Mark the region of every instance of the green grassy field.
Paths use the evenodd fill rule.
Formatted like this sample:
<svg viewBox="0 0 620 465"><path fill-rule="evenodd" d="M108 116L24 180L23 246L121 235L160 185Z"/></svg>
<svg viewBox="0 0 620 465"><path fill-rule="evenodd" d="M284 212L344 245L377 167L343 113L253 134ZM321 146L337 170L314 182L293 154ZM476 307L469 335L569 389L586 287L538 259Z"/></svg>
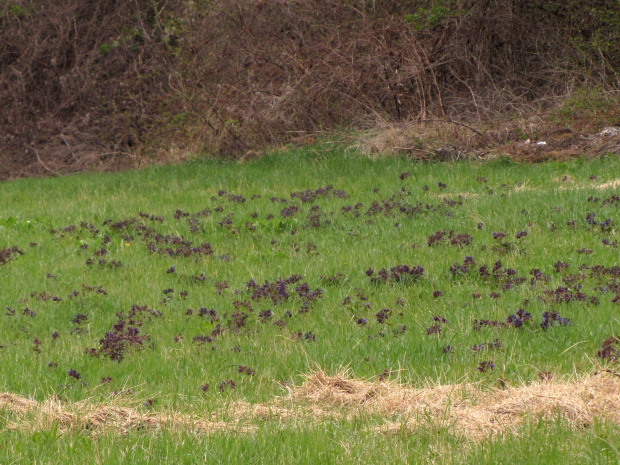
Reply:
<svg viewBox="0 0 620 465"><path fill-rule="evenodd" d="M523 166L507 160L428 165L397 158L373 160L322 147L273 155L247 164L205 161L117 174L93 174L51 179L29 179L0 184L0 273L1 277L0 390L43 403L50 399L68 405L113 403L132 407L137 412L213 417L237 402L268 403L298 387L317 367L332 375L347 368L349 377L381 383L394 381L414 387L469 383L484 391L555 381L580 380L601 369L615 370L616 340L603 341L619 333L618 185L620 161L616 158ZM512 432L475 440L436 425L387 434L374 431L388 419L377 414L287 422L247 416L252 429L199 434L178 427L116 431L63 430L61 419L45 425L6 407L2 416L1 463L69 463L77 452L98 463L140 463L153 460L174 463L380 463L619 463L620 429L613 423L599 422L578 431L562 419L529 422Z"/></svg>

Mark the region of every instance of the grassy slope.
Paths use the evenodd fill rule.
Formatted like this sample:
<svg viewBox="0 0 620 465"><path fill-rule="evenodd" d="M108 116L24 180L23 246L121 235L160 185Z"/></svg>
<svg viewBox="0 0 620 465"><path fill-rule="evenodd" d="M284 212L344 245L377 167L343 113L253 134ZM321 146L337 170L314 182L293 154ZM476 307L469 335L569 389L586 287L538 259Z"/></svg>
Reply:
<svg viewBox="0 0 620 465"><path fill-rule="evenodd" d="M155 399L154 408L205 412L222 401L241 399L260 402L284 392L277 383L298 383L315 362L328 371L347 365L357 377L372 378L386 370L399 370L401 381L417 384L470 380L494 387L500 378L516 385L536 380L539 371L549 371L558 377L587 373L599 366L595 353L604 339L619 331L612 293L593 290L608 281L583 280L583 292L600 300L598 306L579 301L549 306L539 299L544 291L564 284L552 265L559 260L571 264L570 274L581 264L611 266L618 264L618 250L601 244L601 239L617 240L615 229L606 233L585 223L586 212L596 212L598 221L617 217L617 204L601 205L613 192L594 189L618 173L618 159L526 166L509 163L418 164L402 159L373 160L350 157L336 151L284 153L245 165L208 161L120 174L96 174L57 179L25 180L0 185L0 247L18 245L26 254L0 267L3 305L16 309L15 316L2 316L1 336L2 390L42 399L58 394L66 400L106 400L112 391L131 389L137 399ZM392 448L388 458L429 459L428 443L408 436L362 438L359 427L334 423L331 441L313 427L294 435L267 428L261 434L241 439L201 438L198 443L221 454L246 452L247 462L269 456L271 438L284 437L272 450L282 461L301 453L300 462L340 454L349 440ZM254 308L241 332L228 331L202 347L191 341L195 335L208 335L216 326L197 314L198 308L217 309L223 327L230 323L234 300L251 300L243 291L249 278L261 283L299 273L312 289L321 288L324 296L300 315L300 298L293 298L279 305L252 301ZM128 352L122 363L85 355L117 320L115 314L136 304L162 311L163 316L147 319L140 331L151 335L152 348ZM164 234L184 235L196 243L210 242L216 254L197 260L149 253L137 232L118 232L103 222L137 216L138 212L165 216L164 223L140 220ZM532 446L522 452L518 438L469 447L471 460L493 462L499 451L554 463L568 454L566 444L554 441L553 429L524 432L527 438L547 434L547 443L563 452L543 454ZM505 289L477 277L476 268L486 263L491 269L496 260L530 280L529 270L539 268L551 281ZM27 442L39 438L46 448L60 447L68 457L73 446L94 456L99 443L77 434L55 440L54 433L12 434L27 455L34 453ZM414 285L371 284L363 271L402 264L424 266L424 278ZM319 199L313 204L294 202L302 210L290 218L279 215L285 205L269 198L290 198L290 192L329 186L345 190L350 198ZM182 441L166 434L156 439L147 434L145 447L157 456L186 454L195 461L199 455L192 438ZM503 320L525 304L535 324L521 329L472 328L474 318ZM409 216L394 210L387 215L365 215L372 202L386 200L395 194L402 205L423 204L422 212ZM470 234L474 240L470 246L427 245L428 236L439 230ZM555 326L543 331L539 326L542 312L554 309L573 322L571 326ZM559 426L560 437L587 439L576 453L600 451L594 431L583 436ZM185 218L173 219L177 209L193 213L209 208L212 215L200 219L199 232L191 232ZM110 236L105 259L122 261L122 268L100 267L94 254L106 234ZM456 445L432 435L427 440L443 450L440 462L457 460ZM477 264L472 273L454 278L449 267L471 255ZM368 444L342 462L378 461ZM425 335L436 314L448 320L441 337ZM82 230L62 234L62 227L91 221L100 232L94 235ZM502 350L473 352L468 347L501 338ZM304 228L312 205L320 205L320 228ZM360 218L341 212L341 207L363 203ZM120 453L134 440L134 432L106 454ZM499 250L491 232L506 232L504 252ZM392 310L390 318L380 325L374 315L384 307ZM32 291L61 297L60 303L31 297ZM220 393L216 385L229 378L238 388ZM493 359L496 368L480 374L477 363ZM274 316L262 324L256 313L271 307ZM83 284L105 288L107 296L82 289ZM241 364L257 370L253 377L237 372ZM83 324L70 322L78 312L89 317ZM320 277L343 274L334 286ZM230 287L218 295L215 283L226 281ZM442 198L458 199L461 193L463 204L447 205ZM603 434L617 438L616 428L602 427ZM245 196L244 204L231 201L229 193ZM71 368L81 373L80 381L66 375ZM218 224L231 213L232 227ZM202 283L190 278L202 273L208 278ZM205 395L198 389L206 382L212 387ZM111 384L98 384L101 377L113 377ZM584 247L593 251L591 256L576 252ZM529 231L521 240L514 237L518 231ZM95 257L95 265L85 266L86 259ZM165 303L164 289L174 289ZM453 346L450 355L441 351L446 345ZM587 202L592 195L602 198L600 202ZM366 325L355 324L360 317L369 320ZM54 341L49 335L55 330L61 336ZM37 316L23 315L25 306ZM303 338L310 331L317 341ZM284 320L284 329L271 323ZM350 305L340 305L350 295ZM165 271L175 264L176 273ZM80 296L67 297L75 289Z"/></svg>

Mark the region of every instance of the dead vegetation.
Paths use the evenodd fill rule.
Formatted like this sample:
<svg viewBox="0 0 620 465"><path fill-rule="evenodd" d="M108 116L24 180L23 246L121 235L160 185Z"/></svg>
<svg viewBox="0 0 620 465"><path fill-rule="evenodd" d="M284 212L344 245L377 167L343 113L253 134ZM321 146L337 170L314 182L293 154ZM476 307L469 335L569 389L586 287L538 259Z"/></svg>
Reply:
<svg viewBox="0 0 620 465"><path fill-rule="evenodd" d="M370 151L397 150L444 159L460 158L494 143L513 142L521 130L485 129L485 124L511 112L523 120L582 88L617 89L620 63L617 35L620 19L613 7L596 1L589 9L576 0L550 6L543 2L485 1L434 2L430 1L334 1L244 0L203 2L182 0L84 3L76 0L60 3L49 0L13 0L0 6L0 178L55 174L96 169L116 169L156 161L174 161L186 152L213 153L239 158L271 146L338 129L370 129L408 122L471 140L465 146L459 142L420 143L369 141ZM612 126L618 121L597 121Z"/></svg>
<svg viewBox="0 0 620 465"><path fill-rule="evenodd" d="M188 414L145 413L139 409L121 405L107 405L84 402L68 405L56 399L49 399L43 402L36 402L5 393L0 396L0 408L9 413L6 428L32 431L49 429L56 426L62 432L80 430L97 434L104 431L113 431L123 434L133 430L180 429L203 433L211 433L219 431L234 432L250 432L254 427L240 425L237 421L227 422L211 419L203 419Z"/></svg>
<svg viewBox="0 0 620 465"><path fill-rule="evenodd" d="M557 110L536 116L506 118L502 116L495 121L475 121L468 124L446 119L423 119L395 122L385 120L377 121L373 128L356 134L330 133L327 134L355 151L371 156L404 155L417 160L442 162L469 159L490 159L500 157L510 157L517 161L536 163L551 160L568 160L580 157L589 158L620 153L620 92L610 92L607 97L609 101L607 107L596 112L590 112L589 117L568 119L557 117Z"/></svg>
<svg viewBox="0 0 620 465"><path fill-rule="evenodd" d="M398 423L388 422L378 430L385 431L408 429L413 430L426 423L448 426L453 430L471 438L481 438L491 434L513 429L528 419L551 419L560 417L577 427L588 427L598 418L620 423L620 376L614 373L601 372L578 382L557 382L545 381L533 385L485 391L472 384L442 385L419 389L414 389L394 382L380 383L355 380L342 375L328 376L319 370L307 378L306 382L293 393L293 399L327 407L340 407L351 413L375 414L387 418L399 417Z"/></svg>
<svg viewBox="0 0 620 465"><path fill-rule="evenodd" d="M181 429L207 434L216 432L249 433L258 429L257 422L271 421L292 426L366 415L378 416L385 420L376 432L413 431L422 426L448 426L456 433L472 439L480 439L492 434L513 430L526 421L563 419L578 428L589 427L597 419L620 423L620 375L604 370L586 378L570 382L558 382L547 379L532 385L485 390L474 384L439 385L416 389L393 381L373 382L350 378L344 372L330 377L320 369L306 377L303 384L291 390L288 396L275 398L266 404L235 402L216 411L206 418L190 414L145 412L139 409L120 405L91 404L87 401L69 405L56 399L37 402L6 393L0 395L0 407L8 418L6 429L38 430L48 429L55 425L62 431L83 430L96 434L108 430L124 433L136 429Z"/></svg>

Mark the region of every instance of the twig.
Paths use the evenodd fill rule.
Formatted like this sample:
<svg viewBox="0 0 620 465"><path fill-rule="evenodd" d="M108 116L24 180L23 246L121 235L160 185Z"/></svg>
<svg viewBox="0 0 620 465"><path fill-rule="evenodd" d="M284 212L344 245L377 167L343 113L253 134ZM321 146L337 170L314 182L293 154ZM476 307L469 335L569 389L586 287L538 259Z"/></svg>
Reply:
<svg viewBox="0 0 620 465"><path fill-rule="evenodd" d="M69 148L72 155L75 161L79 161L75 154L73 150L66 139L63 133L61 133L61 136L63 140L67 146Z"/></svg>
<svg viewBox="0 0 620 465"><path fill-rule="evenodd" d="M58 176L60 174L56 171L51 169L44 163L40 157L38 152L36 148L32 147L32 148L34 151L37 159L40 164L48 171Z"/></svg>

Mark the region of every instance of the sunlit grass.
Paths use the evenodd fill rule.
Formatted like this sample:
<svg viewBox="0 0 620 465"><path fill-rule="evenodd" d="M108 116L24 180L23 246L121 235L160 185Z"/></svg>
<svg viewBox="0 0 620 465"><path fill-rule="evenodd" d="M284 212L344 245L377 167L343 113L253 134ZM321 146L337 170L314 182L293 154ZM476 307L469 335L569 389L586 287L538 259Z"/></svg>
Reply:
<svg viewBox="0 0 620 465"><path fill-rule="evenodd" d="M618 333L619 323L614 298L618 293L618 208L616 190L597 188L620 172L618 159L523 165L501 160L483 163L424 164L398 158L373 160L323 148L278 154L247 164L210 161L117 174L94 174L52 179L30 179L0 184L0 248L18 247L0 267L2 277L0 342L1 390L43 400L55 395L66 401L104 401L120 397L154 400L151 408L200 412L221 401L263 401L283 394L315 365L332 372L346 366L354 377L374 379L385 373L413 385L475 381L489 387L528 384L547 372L557 379L588 375L606 362L596 356L604 339ZM124 340L119 362L99 342L120 321L138 330L136 343ZM269 290L261 300L247 282L272 283L297 275L301 278L286 287L289 297L273 301ZM378 271L401 265L424 267L418 279L378 279ZM521 327L506 327L506 318L522 308L533 317ZM171 256L165 249L177 250L180 236L191 242L184 255ZM559 314L552 327L541 328L543 312ZM321 295L310 298L294 289L304 283ZM474 330L475 320L499 321ZM191 249L209 243L213 253ZM134 304L146 309L128 314ZM479 271L486 265L489 278Z"/></svg>
<svg viewBox="0 0 620 465"><path fill-rule="evenodd" d="M489 438L484 441L474 441L452 434L448 428L421 428L416 431L398 430L388 433L376 433L376 423L371 419L361 419L354 422L330 422L317 426L310 425L293 428L266 423L253 433L218 433L210 435L200 435L179 431L163 430L159 432L132 431L122 435L112 431L95 436L79 432L61 433L55 428L36 432L6 431L0 437L0 460L7 463L35 463L58 464L74 463L77 457L88 463L113 464L123 463L140 464L160 463L215 464L241 463L310 464L394 463L399 464L421 463L493 465L499 463L559 464L615 464L620 457L617 446L620 440L620 431L616 425L597 424L587 430L576 430L562 421L534 423L509 434Z"/></svg>

